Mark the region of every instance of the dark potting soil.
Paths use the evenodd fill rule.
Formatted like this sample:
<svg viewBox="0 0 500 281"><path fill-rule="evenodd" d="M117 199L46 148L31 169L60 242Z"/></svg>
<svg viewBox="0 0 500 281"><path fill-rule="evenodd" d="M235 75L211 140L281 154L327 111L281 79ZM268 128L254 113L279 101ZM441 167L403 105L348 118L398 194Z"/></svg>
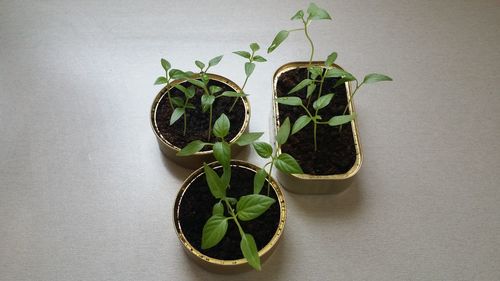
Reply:
<svg viewBox="0 0 500 281"><path fill-rule="evenodd" d="M350 123L344 124L339 134L339 127L331 127L328 125L318 125L317 130L317 144L318 150L314 152L313 126L311 122L299 132L290 136L286 144L282 147L282 151L291 155L297 160L305 173L316 175L326 175L341 174L346 172L354 165L356 158L356 153L352 131ZM323 85L322 95L330 93L336 93L330 105L318 111L324 122L334 116L341 115L347 103L347 98L345 86L343 85L333 88L337 80L336 78L326 78ZM306 93L306 87L298 92L288 95L288 92L301 81L307 77L307 68L300 68L288 71L282 74L277 81L277 96L280 97L293 95L300 97L305 105L307 104ZM288 117L293 124L298 117L306 114L303 108L294 106L279 104L278 107L279 112L280 124ZM313 94L312 99L315 100L318 94L319 85ZM314 114L314 109L310 103L309 110Z"/></svg>
<svg viewBox="0 0 500 281"><path fill-rule="evenodd" d="M179 215L179 221L183 232L190 244L202 253L210 257L225 260L233 260L243 258L240 247L241 236L236 225L233 220L229 220L228 230L225 237L214 247L204 250L201 249L201 242L203 226L212 214L213 205L219 201L211 195L207 184L205 175L201 175L192 182L189 188L185 192L180 204ZM276 195L271 187L270 197L274 198L276 201L264 214L253 220L244 222L240 221L243 230L253 236L259 250L269 243L276 231L280 220L280 210ZM230 187L227 191L227 196L239 199L242 195L248 195L253 193L253 182L254 172L244 168L233 166ZM261 193L267 196L267 181ZM229 216L227 210L225 210L225 216ZM215 170L221 174L221 169Z"/></svg>
<svg viewBox="0 0 500 281"><path fill-rule="evenodd" d="M187 126L186 135L183 134L184 126L184 117L182 117L170 126L170 118L173 111L170 105L167 93L161 100L156 113L156 117L158 128L162 136L178 148L182 148L192 141L197 140L208 142L209 112L203 113L201 109L201 97L203 94L203 89L195 86L196 92L194 97L189 100L194 105L196 109L187 109ZM235 137L243 125L246 114L242 99L240 97L235 106L231 112L229 112L235 98L223 97L219 97L214 101L213 108L212 127L216 119L223 113L227 115L231 123L230 131L226 139L228 141ZM227 91L234 91L236 90L225 84L218 81L211 80L208 85L210 86L215 85L222 88L222 92ZM180 97L184 98L184 94L179 90L175 88L170 90L172 97ZM185 82L181 84L187 88L192 84ZM210 150L212 147L206 146L203 150ZM210 141L214 140L213 132Z"/></svg>

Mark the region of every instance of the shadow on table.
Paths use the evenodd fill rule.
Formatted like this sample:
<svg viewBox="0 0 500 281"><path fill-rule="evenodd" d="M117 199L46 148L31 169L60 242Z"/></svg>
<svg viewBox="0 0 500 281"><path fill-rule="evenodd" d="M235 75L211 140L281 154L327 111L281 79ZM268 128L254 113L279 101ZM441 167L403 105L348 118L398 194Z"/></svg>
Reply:
<svg viewBox="0 0 500 281"><path fill-rule="evenodd" d="M285 199L289 202L288 206L293 206L294 210L291 212L300 212L302 216L311 217L337 217L350 216L356 213L360 208L363 200L362 187L362 177L358 175L358 176L354 178L349 188L338 194L319 194L311 195L297 194L289 192L285 192Z"/></svg>

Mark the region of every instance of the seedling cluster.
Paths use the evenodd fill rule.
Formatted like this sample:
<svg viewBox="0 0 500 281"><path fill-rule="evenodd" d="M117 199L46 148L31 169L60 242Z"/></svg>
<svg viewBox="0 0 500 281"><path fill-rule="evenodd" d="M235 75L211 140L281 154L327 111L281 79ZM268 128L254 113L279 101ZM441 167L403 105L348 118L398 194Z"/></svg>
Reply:
<svg viewBox="0 0 500 281"><path fill-rule="evenodd" d="M392 81L392 79L386 75L374 73L366 75L362 82L358 84L358 79L350 73L341 69L334 64L338 54L334 52L328 56L323 66L313 66L312 63L315 49L314 44L309 34L309 26L313 20L332 20L328 12L313 3L308 6L306 19L304 10L299 10L290 20L300 20L303 24L302 28L287 30L281 30L275 37L268 49L268 53L274 51L288 36L290 32L299 31L303 31L310 44L311 49L307 68L308 72L307 77L301 81L287 93L289 94L296 93L306 88L306 105L304 105L302 99L296 96L284 97L278 97L277 102L284 105L293 106L298 106L303 108L305 114L295 120L292 129L291 134L295 134L312 122L313 128L313 134L314 150L317 151L317 129L318 125L328 125L332 127L339 126L339 130L342 130L342 125L350 122L356 117L354 113L350 114L346 114L352 101L354 96L362 85L382 81ZM355 81L355 89L348 97L348 101L342 115L334 116L327 120L323 120L321 115L319 115L319 111L329 105L332 101L335 94L334 89L339 86L351 81ZM323 89L324 81L329 78L335 78L337 81L332 89ZM311 101L314 95L314 100L311 107ZM328 92L323 95L324 91Z"/></svg>
<svg viewBox="0 0 500 281"><path fill-rule="evenodd" d="M230 187L231 177L231 144L225 140L230 128L230 122L226 115L222 114L214 123L213 134L219 139L213 143L196 140L190 143L179 152L177 156L188 156L200 151L205 146L212 146L214 156L223 169L221 177L208 165L204 163L204 171L209 189L214 198L219 200L212 208L212 215L203 226L201 248L206 249L216 246L226 235L229 221L233 221L237 226L241 237L240 248L243 255L251 266L257 270L261 269L260 259L255 241L252 234L245 232L239 221L249 221L255 219L265 213L275 201L270 195L270 177L273 164L284 173L302 173L302 169L294 158L286 153L276 156L276 152L269 143L257 142L263 133L244 133L234 144L241 146L246 146L252 144L258 155L264 158L271 159L265 166L257 171L254 177L253 194L245 195L238 198L227 197L227 191ZM277 138L280 145L286 142L290 131L290 124L287 120L280 129ZM268 182L267 195L260 194L267 177ZM228 211L229 216L224 216L224 210ZM265 170L267 166L271 167L269 173Z"/></svg>

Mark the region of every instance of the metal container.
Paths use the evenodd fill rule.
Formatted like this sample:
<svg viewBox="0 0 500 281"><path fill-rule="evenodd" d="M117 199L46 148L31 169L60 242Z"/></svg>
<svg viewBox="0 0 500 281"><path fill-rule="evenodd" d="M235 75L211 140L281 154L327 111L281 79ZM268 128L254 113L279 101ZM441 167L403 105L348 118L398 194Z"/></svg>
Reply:
<svg viewBox="0 0 500 281"><path fill-rule="evenodd" d="M212 150L202 151L189 156L184 156L182 157L175 155L182 149L169 142L161 133L158 128L156 116L158 107L163 98L168 98L167 92L176 85L187 81L184 79L180 79L172 82L168 87L166 86L158 93L151 107L150 119L152 128L155 134L160 149L167 158L186 168L195 169L201 167L204 162L206 163L214 161L213 152ZM246 97L241 97L245 110L245 118L242 126L236 136L228 142L230 143L235 142L243 133L247 132L250 119L250 106ZM208 74L209 79L217 81L225 84L232 88L235 92L240 92L241 88L234 82L222 76L214 74ZM235 154L239 153L242 149L242 147L236 145L231 148Z"/></svg>
<svg viewBox="0 0 500 281"><path fill-rule="evenodd" d="M298 174L293 174L289 175L277 171L277 178L284 188L294 193L308 194L339 193L346 189L351 185L353 177L357 174L361 166L362 160L362 152L358 134L357 121L353 120L351 124L352 131L356 153L356 159L354 165L347 172L342 174L322 175ZM272 140L274 141L277 131L280 126L277 96L277 82L280 76L288 71L299 68L307 68L310 62L291 62L280 67L275 73L273 79L273 118L271 122L271 126ZM345 83L347 98L349 100L352 90L349 83ZM311 62L313 66L324 66L324 61ZM349 112L355 112L352 102L349 107ZM342 69L340 66L334 64L335 67ZM282 152L279 150L278 155Z"/></svg>
<svg viewBox="0 0 500 281"><path fill-rule="evenodd" d="M205 255L191 245L184 234L179 221L179 208L185 192L193 181L204 174L203 167L193 172L184 182L177 195L174 206L174 214L173 219L177 235L182 245L188 256L205 269L209 271L220 273L237 273L252 270L246 259L228 260L222 260L213 258ZM280 185L271 177L271 186L277 196L277 200L280 210L280 217L278 226L273 236L268 244L258 251L262 264L271 256L283 234L286 218L287 210L285 200ZM259 167L247 162L236 160L231 160L231 166L243 168L255 172ZM209 164L212 168L221 167L216 161Z"/></svg>

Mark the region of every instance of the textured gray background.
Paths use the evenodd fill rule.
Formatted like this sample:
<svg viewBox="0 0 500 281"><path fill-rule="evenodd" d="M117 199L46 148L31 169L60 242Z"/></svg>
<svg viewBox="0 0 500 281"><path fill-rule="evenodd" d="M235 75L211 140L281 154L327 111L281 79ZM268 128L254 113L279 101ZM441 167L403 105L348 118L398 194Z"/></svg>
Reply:
<svg viewBox="0 0 500 281"><path fill-rule="evenodd" d="M242 60L229 52L245 48L253 40L266 47L279 29L296 27L298 23L287 20L307 1L25 1L0 1L0 280L217 280L417 280L500 280L500 95L497 84L500 79L500 5L498 1L317 1L333 15L334 22L314 22L310 30L317 45L317 60L335 50L339 52L338 63L359 76L375 71L391 75L395 81L364 88L356 102L365 161L353 187L340 195L302 196L286 193L290 211L284 239L261 273L251 272L235 276L216 276L197 267L183 254L172 227L172 208L175 194L189 172L163 159L147 120L150 104L160 88L151 84L162 72L159 57L167 57L177 68L192 68L194 59L206 60L221 53L226 55L215 71L241 84L244 77ZM270 57L268 63L258 65L247 89L253 109L251 130L268 132L272 77L276 68L289 61L307 59L308 45L301 34L292 34L287 42ZM252 162L262 163L254 154L248 155Z"/></svg>

